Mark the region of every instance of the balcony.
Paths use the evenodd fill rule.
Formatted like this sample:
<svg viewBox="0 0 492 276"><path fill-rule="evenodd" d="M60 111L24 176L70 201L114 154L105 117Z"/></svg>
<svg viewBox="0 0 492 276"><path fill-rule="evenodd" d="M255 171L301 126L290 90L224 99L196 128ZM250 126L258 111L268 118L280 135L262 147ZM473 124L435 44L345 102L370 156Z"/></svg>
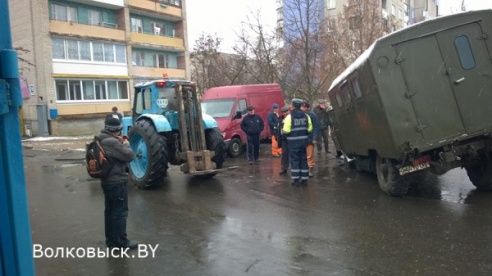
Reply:
<svg viewBox="0 0 492 276"><path fill-rule="evenodd" d="M155 12L168 15L170 17L166 19L177 20L182 20L182 10L180 7L164 4L158 0L128 0L128 4L130 8L142 11L146 11Z"/></svg>
<svg viewBox="0 0 492 276"><path fill-rule="evenodd" d="M181 52L185 50L184 45L184 40L181 38L170 37L157 35L132 32L131 35L131 42L134 46L137 44L141 46L149 46L149 48L154 48L158 47L163 50L175 52Z"/></svg>
<svg viewBox="0 0 492 276"><path fill-rule="evenodd" d="M125 41L125 32L122 30L100 26L80 24L72 22L59 21L52 20L50 23L50 32L55 34L75 36L86 37L92 37L112 40Z"/></svg>
<svg viewBox="0 0 492 276"><path fill-rule="evenodd" d="M186 72L184 69L168 68L161 68L145 67L133 66L132 75L132 77L143 77L150 78L148 77L162 78L164 73L167 73L168 77L173 78L186 78Z"/></svg>
<svg viewBox="0 0 492 276"><path fill-rule="evenodd" d="M123 8L124 6L124 0L78 0L79 3L91 6L97 6L111 9L118 8Z"/></svg>

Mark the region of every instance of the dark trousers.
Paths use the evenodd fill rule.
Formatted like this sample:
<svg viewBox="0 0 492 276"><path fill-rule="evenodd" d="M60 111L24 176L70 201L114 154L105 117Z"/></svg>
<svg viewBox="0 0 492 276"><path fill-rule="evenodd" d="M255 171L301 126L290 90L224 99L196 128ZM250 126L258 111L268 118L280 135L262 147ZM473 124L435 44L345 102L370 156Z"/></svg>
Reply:
<svg viewBox="0 0 492 276"><path fill-rule="evenodd" d="M288 148L287 141L286 139L282 139L282 149L281 166L281 170L283 171L287 171L289 167L289 152Z"/></svg>
<svg viewBox="0 0 492 276"><path fill-rule="evenodd" d="M329 150L329 146L328 141L329 137L328 128L324 129L320 129L319 134L319 140L317 144L317 148L318 152L321 152L322 150L322 145L324 145L325 152L327 153Z"/></svg>
<svg viewBox="0 0 492 276"><path fill-rule="evenodd" d="M288 145L289 156L291 168L291 178L294 180L300 180L298 179L307 180L309 177L309 171L308 167L307 160L306 146L300 147L295 143L291 143L295 145Z"/></svg>
<svg viewBox="0 0 492 276"><path fill-rule="evenodd" d="M126 181L114 184L101 184L105 197L105 208L104 212L106 244L108 247L117 246L126 246L128 242L126 230L126 225L128 214L128 207L127 186Z"/></svg>
<svg viewBox="0 0 492 276"><path fill-rule="evenodd" d="M248 161L256 161L259 157L259 148L260 144L259 135L247 135L247 153Z"/></svg>

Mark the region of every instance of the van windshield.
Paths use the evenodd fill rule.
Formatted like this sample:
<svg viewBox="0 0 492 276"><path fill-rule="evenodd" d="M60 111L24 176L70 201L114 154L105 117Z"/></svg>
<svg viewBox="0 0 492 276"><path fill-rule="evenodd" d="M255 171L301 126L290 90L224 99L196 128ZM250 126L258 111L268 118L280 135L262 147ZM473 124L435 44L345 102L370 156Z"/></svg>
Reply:
<svg viewBox="0 0 492 276"><path fill-rule="evenodd" d="M201 102L201 106L202 112L212 116L212 117L217 118L229 117L234 103L234 99L221 99L219 100L205 100Z"/></svg>

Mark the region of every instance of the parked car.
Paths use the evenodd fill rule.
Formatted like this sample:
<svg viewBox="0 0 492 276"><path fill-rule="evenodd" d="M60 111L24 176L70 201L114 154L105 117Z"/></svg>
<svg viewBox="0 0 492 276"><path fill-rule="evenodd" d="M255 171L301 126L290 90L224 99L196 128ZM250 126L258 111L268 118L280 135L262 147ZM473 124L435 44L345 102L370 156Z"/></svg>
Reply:
<svg viewBox="0 0 492 276"><path fill-rule="evenodd" d="M260 139L268 139L271 134L267 122L267 115L272 109L274 103L278 104L281 109L285 104L283 94L279 84L253 84L251 85L225 86L212 88L206 91L202 97L201 106L202 112L214 117L218 124L226 145L226 152L231 157L235 157L240 154L246 141L246 134L241 130L240 126L243 116L247 114L246 110L248 106L254 106L256 114L260 115L264 121L265 127L263 131L260 135Z"/></svg>

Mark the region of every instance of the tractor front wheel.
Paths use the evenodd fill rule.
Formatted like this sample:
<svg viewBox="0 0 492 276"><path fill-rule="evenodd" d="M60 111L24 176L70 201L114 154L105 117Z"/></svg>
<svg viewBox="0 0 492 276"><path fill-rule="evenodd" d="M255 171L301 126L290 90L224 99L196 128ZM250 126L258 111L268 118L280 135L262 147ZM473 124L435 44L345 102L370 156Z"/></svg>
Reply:
<svg viewBox="0 0 492 276"><path fill-rule="evenodd" d="M141 120L136 122L129 132L129 138L130 146L134 153L134 159L130 164L130 175L132 180L139 188L146 189L154 188L162 184L167 173L168 165L168 153L166 145L166 138L158 133L152 123L148 120Z"/></svg>
<svg viewBox="0 0 492 276"><path fill-rule="evenodd" d="M207 149L216 153L212 159L212 161L216 163L216 168L218 169L222 168L224 162L225 146L222 135L218 129L214 128L214 129L205 130L206 141Z"/></svg>

